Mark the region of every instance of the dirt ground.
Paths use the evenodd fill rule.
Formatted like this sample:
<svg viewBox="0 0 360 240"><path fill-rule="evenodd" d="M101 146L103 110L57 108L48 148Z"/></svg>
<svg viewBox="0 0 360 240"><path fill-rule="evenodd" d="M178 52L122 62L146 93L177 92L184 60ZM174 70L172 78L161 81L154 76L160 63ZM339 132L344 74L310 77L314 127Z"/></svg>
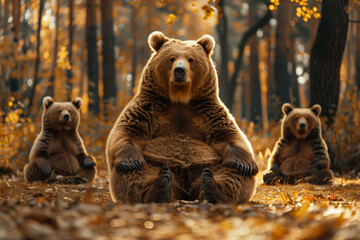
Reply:
<svg viewBox="0 0 360 240"><path fill-rule="evenodd" d="M0 181L0 239L157 239L284 239L360 239L360 214L359 210L360 190L360 180L336 179L333 186L317 186L306 184L291 186L278 185L274 186L259 185L251 202L239 205L216 205L194 202L179 201L169 204L114 204L110 197L106 176L106 172L103 168L93 184L71 185L63 185L36 183L25 183L20 172L12 176L3 177Z"/></svg>

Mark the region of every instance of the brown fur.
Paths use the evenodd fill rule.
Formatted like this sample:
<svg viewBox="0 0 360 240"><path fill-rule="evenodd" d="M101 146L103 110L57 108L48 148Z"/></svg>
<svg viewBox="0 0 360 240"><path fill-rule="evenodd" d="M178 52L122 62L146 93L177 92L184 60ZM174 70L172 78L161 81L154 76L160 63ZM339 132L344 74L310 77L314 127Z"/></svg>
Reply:
<svg viewBox="0 0 360 240"><path fill-rule="evenodd" d="M281 127L282 135L275 145L274 149L270 158L271 167L270 172L264 175L264 183L269 184L278 182L294 184L300 181L303 181L315 184L325 184L330 183L333 178L333 172L329 169L330 161L326 145L321 134L321 123L319 117L321 110L320 105L315 105L311 108L295 108L288 104L283 104L283 110L284 116Z"/></svg>
<svg viewBox="0 0 360 240"><path fill-rule="evenodd" d="M92 182L95 176L96 170L96 163L95 158L87 153L82 140L78 132L78 128L80 120L80 108L82 104L82 100L77 98L71 102L54 102L51 97L45 97L43 101L44 111L42 117L42 128L31 149L29 159L29 163L25 165L24 170L25 179L29 182L38 181L42 181L64 183L75 183ZM59 180L55 180L57 175L68 176Z"/></svg>
<svg viewBox="0 0 360 240"><path fill-rule="evenodd" d="M215 43L211 36L206 35L196 41L182 41L168 38L159 32L154 32L149 37L149 45L154 52L144 69L142 74L138 93L121 113L109 135L106 148L106 154L110 178L110 190L113 200L117 202L166 202L178 199L186 199L190 200L203 199L212 202L227 202L238 203L248 201L254 192L255 186L254 176L259 171L254 160L252 147L246 137L238 127L230 113L218 98L218 85L216 72L210 57ZM174 69L179 66L186 69L184 77L179 80L175 75Z"/></svg>

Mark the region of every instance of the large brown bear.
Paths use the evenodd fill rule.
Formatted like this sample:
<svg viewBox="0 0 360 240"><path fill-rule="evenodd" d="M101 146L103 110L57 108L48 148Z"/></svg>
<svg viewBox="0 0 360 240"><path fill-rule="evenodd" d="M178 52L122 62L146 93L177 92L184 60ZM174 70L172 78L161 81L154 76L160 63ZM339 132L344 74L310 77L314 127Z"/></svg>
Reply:
<svg viewBox="0 0 360 240"><path fill-rule="evenodd" d="M78 128L80 121L80 109L83 102L81 98L77 98L70 102L54 102L52 98L48 96L43 99L43 105L44 109L42 117L42 128L34 143L30 152L29 163L24 166L24 174L25 178L28 182L39 181L53 182L67 184L76 184L88 182L92 182L96 173L96 163L95 158L87 153L81 137L78 132ZM64 178L56 179L57 175L65 176Z"/></svg>
<svg viewBox="0 0 360 240"><path fill-rule="evenodd" d="M117 202L167 202L180 199L189 200L205 200L212 203L224 202L229 203L239 203L248 201L254 192L255 184L254 176L259 170L254 160L252 147L247 138L238 127L232 116L220 100L218 96L218 83L216 71L211 60L211 56L215 43L214 39L207 34L196 41L182 41L168 38L160 32L154 32L148 37L148 42L153 53L142 74L138 93L120 114L108 138L106 149L106 154L110 178L110 190L113 200Z"/></svg>
<svg viewBox="0 0 360 240"><path fill-rule="evenodd" d="M295 108L286 102L282 108L284 115L281 128L281 137L276 143L270 159L271 168L269 173L263 176L264 183L271 184L278 182L282 183L295 184L301 181L308 182L314 184L326 184L330 183L334 176L332 171L329 169L330 161L326 144L322 138L321 129L321 123L319 117L322 108L317 104L310 108Z"/></svg>

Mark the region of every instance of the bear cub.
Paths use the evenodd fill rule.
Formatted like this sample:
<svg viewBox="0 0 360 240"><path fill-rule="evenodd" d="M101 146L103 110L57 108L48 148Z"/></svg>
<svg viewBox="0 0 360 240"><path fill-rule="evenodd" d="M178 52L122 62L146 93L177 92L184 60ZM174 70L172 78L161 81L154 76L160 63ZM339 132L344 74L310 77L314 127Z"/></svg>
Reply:
<svg viewBox="0 0 360 240"><path fill-rule="evenodd" d="M331 182L334 176L332 171L329 169L330 161L326 144L322 137L321 130L321 124L319 116L321 111L320 105L316 104L310 108L295 108L288 103L286 103L281 107L284 114L281 127L281 137L276 143L270 158L270 172L265 174L263 178L265 184L273 184L278 182L288 184L295 184L301 181L316 184L327 184Z"/></svg>
<svg viewBox="0 0 360 240"><path fill-rule="evenodd" d="M43 99L43 104L44 110L42 116L42 124L41 131L35 140L30 152L29 159L29 163L24 166L24 174L25 180L29 182L38 181L45 181L49 183L55 182L62 184L79 184L93 181L96 173L96 162L95 158L87 153L82 139L79 134L78 129L80 121L80 109L83 103L82 98L77 98L70 102L56 102L48 96ZM64 178L57 179L56 175L62 175Z"/></svg>

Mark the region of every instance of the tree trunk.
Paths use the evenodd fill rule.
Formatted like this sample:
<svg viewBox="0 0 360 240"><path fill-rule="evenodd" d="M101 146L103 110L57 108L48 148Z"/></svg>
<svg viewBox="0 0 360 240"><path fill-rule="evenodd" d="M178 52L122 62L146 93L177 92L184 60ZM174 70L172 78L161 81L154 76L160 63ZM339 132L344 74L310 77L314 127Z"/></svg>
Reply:
<svg viewBox="0 0 360 240"><path fill-rule="evenodd" d="M9 1L11 0L5 0L4 3L4 11L3 9L4 15L2 24L3 34L5 36L6 36L8 32L8 26L9 10Z"/></svg>
<svg viewBox="0 0 360 240"><path fill-rule="evenodd" d="M218 6L221 10L218 15L218 19L219 23L217 26L217 30L219 39L219 43L221 50L221 57L219 77L219 93L220 97L224 102L227 107L231 110L233 102L229 102L227 96L226 96L228 84L228 63L229 59L228 40L227 17L225 13L225 9L224 4L225 0L221 0L218 2Z"/></svg>
<svg viewBox="0 0 360 240"><path fill-rule="evenodd" d="M116 94L115 69L114 44L113 21L112 11L113 9L113 0L102 0L101 3L102 25L102 33L103 43L102 47L103 63L103 77L104 91L103 98L104 96L105 109L109 103L115 103L116 98Z"/></svg>
<svg viewBox="0 0 360 240"><path fill-rule="evenodd" d="M74 13L74 0L69 0L69 4L68 9L69 7L69 13L68 17L69 21L69 36L68 53L68 57L70 68L71 69L67 69L67 81L65 85L66 85L67 89L69 89L67 99L70 100L71 98L72 81L73 75L73 67L72 50L74 31L73 19Z"/></svg>
<svg viewBox="0 0 360 240"><path fill-rule="evenodd" d="M238 45L238 56L236 60L234 66L235 64L234 72L232 75L228 84L226 95L225 101L224 101L231 111L232 104L234 99L234 95L236 87L238 75L242 67L243 58L245 47L247 44L251 36L255 35L258 29L260 29L269 23L270 20L272 16L272 14L270 10L268 10L265 15L261 18L253 25L247 30L244 32Z"/></svg>
<svg viewBox="0 0 360 240"><path fill-rule="evenodd" d="M132 5L131 21L131 25L132 41L133 39L132 46L132 71L131 75L132 77L130 87L130 95L134 95L133 90L135 87L136 76L137 66L137 37L138 39L137 32L137 9L135 5L133 7Z"/></svg>
<svg viewBox="0 0 360 240"><path fill-rule="evenodd" d="M39 67L40 61L40 50L41 38L40 40L41 24L42 14L44 7L44 0L40 0L39 12L38 19L38 27L36 35L37 44L36 47L36 55L34 71L33 79L34 79L33 83L30 90L29 103L27 110L29 111L31 108L33 104L35 93L36 87L39 81L38 74Z"/></svg>
<svg viewBox="0 0 360 240"><path fill-rule="evenodd" d="M360 22L356 23L356 57L355 55L356 61L355 59L356 65L356 82L359 93L360 91L360 23L358 23ZM360 19L360 7L358 7L357 10L357 19Z"/></svg>
<svg viewBox="0 0 360 240"><path fill-rule="evenodd" d="M295 52L295 47L296 47L294 38L290 37L289 39L290 45L289 51L288 60L291 64L292 67L290 76L291 92L291 102L294 106L299 107L300 107L299 92L297 77L296 72Z"/></svg>
<svg viewBox="0 0 360 240"><path fill-rule="evenodd" d="M20 24L20 7L21 9L20 1L18 0L13 0L12 3L12 9L13 21L13 25L12 30L14 33L13 41L16 42L18 41L18 36Z"/></svg>
<svg viewBox="0 0 360 240"><path fill-rule="evenodd" d="M250 64L249 68L250 82L250 87L249 91L251 92L250 109L250 120L257 124L261 123L261 114L262 116L261 107L261 91L260 87L259 66L258 68L259 62L259 41L255 33L250 39L249 43L251 51L250 52ZM257 19L256 14L256 1L250 1L249 14L249 25L252 26Z"/></svg>
<svg viewBox="0 0 360 240"><path fill-rule="evenodd" d="M275 56L274 71L275 83L276 105L275 121L280 119L282 114L281 109L282 104L290 101L289 91L290 83L290 79L288 71L288 64L289 44L288 40L289 38L290 24L289 26L290 18L290 11L289 4L283 0L278 7L277 14L276 42L275 47Z"/></svg>
<svg viewBox="0 0 360 240"><path fill-rule="evenodd" d="M327 117L327 124L330 125L333 123L336 114L339 97L340 85L340 69L342 58L344 52L348 28L348 16L347 7L350 0L323 0L322 5L321 18L318 29L316 38L311 52L310 61L310 104L320 104L322 107L322 116Z"/></svg>
<svg viewBox="0 0 360 240"><path fill-rule="evenodd" d="M89 96L89 110L93 112L94 114L98 115L100 111L100 102L98 90L99 74L99 67L97 49L97 45L96 22L96 5L95 7L96 1L94 0L86 0L86 32L87 54L88 57L87 62L88 88Z"/></svg>
<svg viewBox="0 0 360 240"><path fill-rule="evenodd" d="M55 72L57 65L57 58L58 50L57 52L58 46L58 34L59 18L60 0L56 0L56 4L55 23L55 35L54 44L53 61L52 65L51 74L48 87L47 88L46 95L53 96L54 94L55 76Z"/></svg>

